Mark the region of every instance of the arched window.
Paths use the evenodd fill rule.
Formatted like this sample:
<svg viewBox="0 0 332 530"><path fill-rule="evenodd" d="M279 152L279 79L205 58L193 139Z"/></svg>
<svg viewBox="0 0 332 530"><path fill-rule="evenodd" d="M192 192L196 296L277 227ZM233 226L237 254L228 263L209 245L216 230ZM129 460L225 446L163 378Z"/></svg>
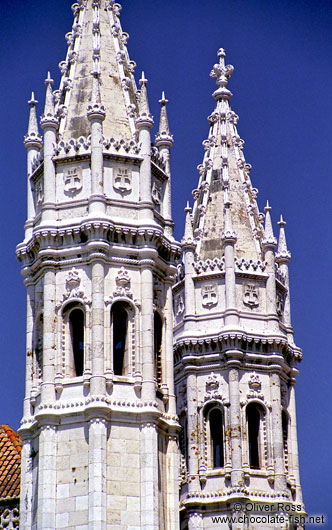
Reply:
<svg viewBox="0 0 332 530"><path fill-rule="evenodd" d="M179 418L179 421L182 428L179 435L180 449L181 453L185 459L187 471L188 469L188 443L187 424L187 420L186 413L182 413Z"/></svg>
<svg viewBox="0 0 332 530"><path fill-rule="evenodd" d="M43 314L40 314L36 321L35 336L35 373L36 379L40 381L42 379L43 363Z"/></svg>
<svg viewBox="0 0 332 530"><path fill-rule="evenodd" d="M260 407L255 403L251 403L246 407L247 429L248 436L249 456L249 462L250 468L256 469L260 469L261 464L260 459L260 430L261 414Z"/></svg>
<svg viewBox="0 0 332 530"><path fill-rule="evenodd" d="M128 370L128 313L124 306L124 302L117 302L112 305L111 316L112 344L113 352L113 370L115 375L121 376L126 374Z"/></svg>
<svg viewBox="0 0 332 530"><path fill-rule="evenodd" d="M282 424L283 440L284 458L285 466L285 470L288 471L288 417L287 413L283 410L282 411Z"/></svg>
<svg viewBox="0 0 332 530"><path fill-rule="evenodd" d="M216 468L220 468L224 467L224 447L223 424L223 416L222 411L218 408L213 408L210 412L208 417L209 423L210 432L211 450L211 467Z"/></svg>
<svg viewBox="0 0 332 530"><path fill-rule="evenodd" d="M82 309L76 307L70 311L69 316L70 337L71 347L71 352L73 360L74 372L74 376L78 377L83 375L84 365L84 313Z"/></svg>
<svg viewBox="0 0 332 530"><path fill-rule="evenodd" d="M154 312L154 351L155 373L155 379L158 386L161 386L162 380L162 320L158 312Z"/></svg>

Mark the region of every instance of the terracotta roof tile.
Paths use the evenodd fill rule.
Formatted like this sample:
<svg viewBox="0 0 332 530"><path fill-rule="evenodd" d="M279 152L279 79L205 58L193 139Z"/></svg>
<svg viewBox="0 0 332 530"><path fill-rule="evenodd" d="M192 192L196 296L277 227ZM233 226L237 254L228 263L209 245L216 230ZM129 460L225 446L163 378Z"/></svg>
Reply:
<svg viewBox="0 0 332 530"><path fill-rule="evenodd" d="M7 425L0 425L0 498L13 497L19 496L20 490L20 476L21 454L21 440L18 434Z"/></svg>

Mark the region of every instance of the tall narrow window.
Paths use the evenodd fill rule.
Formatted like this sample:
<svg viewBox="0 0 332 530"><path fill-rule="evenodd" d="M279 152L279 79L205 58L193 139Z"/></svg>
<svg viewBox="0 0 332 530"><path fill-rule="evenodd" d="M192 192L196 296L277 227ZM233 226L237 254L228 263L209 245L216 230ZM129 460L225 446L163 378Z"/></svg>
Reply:
<svg viewBox="0 0 332 530"><path fill-rule="evenodd" d="M155 372L155 378L158 386L160 386L162 382L162 363L161 359L162 355L161 356L162 342L162 320L158 312L154 312L154 350Z"/></svg>
<svg viewBox="0 0 332 530"><path fill-rule="evenodd" d="M249 451L249 462L250 468L256 469L260 469L260 455L259 438L260 426L261 414L259 408L256 403L252 403L247 406L246 412L247 420L248 439Z"/></svg>
<svg viewBox="0 0 332 530"><path fill-rule="evenodd" d="M75 376L82 376L84 367L84 312L80 309L76 308L71 311L69 315L70 332L72 352L74 364Z"/></svg>
<svg viewBox="0 0 332 530"><path fill-rule="evenodd" d="M287 414L283 409L282 414L282 422L283 440L284 458L285 466L285 470L288 471L288 418Z"/></svg>
<svg viewBox="0 0 332 530"><path fill-rule="evenodd" d="M43 358L43 315L41 314L38 318L36 322L35 343L35 348L36 376L37 380L42 380Z"/></svg>
<svg viewBox="0 0 332 530"><path fill-rule="evenodd" d="M115 375L125 375L127 367L127 347L128 317L128 313L121 302L117 302L112 306L111 319L111 323L113 339L113 370Z"/></svg>
<svg viewBox="0 0 332 530"><path fill-rule="evenodd" d="M211 452L212 468L220 468L224 467L224 452L223 429L223 415L220 409L214 408L210 411L209 416L210 433L211 441Z"/></svg>

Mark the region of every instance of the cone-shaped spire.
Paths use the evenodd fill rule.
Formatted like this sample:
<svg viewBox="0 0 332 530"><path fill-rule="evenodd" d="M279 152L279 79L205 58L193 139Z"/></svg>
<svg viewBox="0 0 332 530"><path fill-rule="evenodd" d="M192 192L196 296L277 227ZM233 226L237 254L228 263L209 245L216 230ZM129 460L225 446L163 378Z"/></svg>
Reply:
<svg viewBox="0 0 332 530"><path fill-rule="evenodd" d="M28 131L24 139L24 144L27 149L33 147L37 149L40 149L42 145L42 140L41 136L39 132L37 117L36 110L36 106L38 102L35 98L34 92L32 92L31 98L28 103L30 106L29 120Z"/></svg>
<svg viewBox="0 0 332 530"><path fill-rule="evenodd" d="M170 134L169 125L168 121L167 108L168 101L165 96L165 92L162 92L162 96L159 102L161 106L160 118L159 127L158 133L156 134L155 141L157 147L160 147L164 145L168 147L172 147L173 143L173 135Z"/></svg>
<svg viewBox="0 0 332 530"><path fill-rule="evenodd" d="M141 78L139 82L141 88L139 96L138 105L139 112L138 113L138 117L136 120L136 127L140 128L141 127L145 127L152 128L154 123L153 121L153 117L150 112L147 91L147 85L148 81L145 76L145 74L142 70Z"/></svg>
<svg viewBox="0 0 332 530"><path fill-rule="evenodd" d="M278 263L282 263L283 262L287 263L289 262L291 258L291 254L288 249L287 246L285 231L285 227L286 223L283 219L282 215L280 216L280 220L278 223L280 229L279 232L278 249L276 255L276 256Z"/></svg>
<svg viewBox="0 0 332 530"><path fill-rule="evenodd" d="M45 81L46 87L46 93L45 102L44 113L41 119L41 123L42 129L49 126L58 127L58 120L56 116L54 102L54 98L52 88L54 82L51 76L49 71L47 77Z"/></svg>
<svg viewBox="0 0 332 530"><path fill-rule="evenodd" d="M269 206L269 202L267 201L266 207L264 208L265 214L266 212L265 219L265 224L263 242L263 246L266 248L270 247L275 248L276 248L277 244L276 238L274 236L271 218L270 211L271 213L271 207Z"/></svg>
<svg viewBox="0 0 332 530"><path fill-rule="evenodd" d="M198 165L199 178L198 187L192 192L195 200L193 211L193 222L194 234L198 241L197 248L197 253L202 260L211 259L222 256L223 246L222 233L226 233L225 226L225 220L230 216L232 223L232 230L237 234L237 241L234 249L236 258L246 258L255 260L262 259L262 250L261 246L262 230L256 198L258 190L252 187L250 176L251 165L246 162L243 152L244 141L239 137L236 126L238 119L237 115L231 110L229 103L231 93L227 87L229 79L234 69L232 65L225 65L225 51L221 48L218 52L219 63L214 65L211 76L216 79L218 88L214 94L216 105L214 110L208 118L210 126L208 138L202 142L205 152L202 164ZM226 217L223 213L225 204Z"/></svg>
<svg viewBox="0 0 332 530"><path fill-rule="evenodd" d="M107 114L103 126L103 133L106 139L114 138L118 140L133 141L135 133L135 118L137 113L136 86L134 78L135 63L130 60L126 45L129 36L121 30L120 13L121 7L118 3L108 0L80 0L73 5L74 19L72 31L66 35L68 50L66 59L59 64L62 75L60 88L57 94L57 109L61 118L59 130L65 142L73 138L88 137L90 133L90 125L87 114L87 107L96 105L93 86L97 76L99 80L99 88L101 101L107 110Z"/></svg>
<svg viewBox="0 0 332 530"><path fill-rule="evenodd" d="M185 227L184 236L181 241L182 246L183 250L185 248L190 248L195 249L196 245L194 238L192 223L191 214L192 210L190 206L189 205L189 200L185 209L186 210L184 210L186 214Z"/></svg>

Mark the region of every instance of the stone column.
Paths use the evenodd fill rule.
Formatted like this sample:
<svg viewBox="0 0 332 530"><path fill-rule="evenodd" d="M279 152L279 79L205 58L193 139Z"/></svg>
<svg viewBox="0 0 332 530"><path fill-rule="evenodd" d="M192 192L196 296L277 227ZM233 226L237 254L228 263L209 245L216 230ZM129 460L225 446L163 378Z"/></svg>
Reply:
<svg viewBox="0 0 332 530"><path fill-rule="evenodd" d="M194 253L196 245L191 231L188 236L185 235L182 241L183 257L185 273L184 284L185 305L184 322L184 328L185 332L189 332L195 328L195 288L193 279L194 271L193 262L194 264ZM190 221L190 227L191 229L190 212L191 210L187 207L185 211L187 210L187 225Z"/></svg>
<svg viewBox="0 0 332 530"><path fill-rule="evenodd" d="M167 477L166 481L167 487L167 509L168 513L167 530L179 530L179 454L177 442L178 438L177 434L168 436L167 451L167 460L166 467Z"/></svg>
<svg viewBox="0 0 332 530"><path fill-rule="evenodd" d="M95 260L92 264L92 349L92 365L91 388L91 395L97 396L106 393L106 385L104 369L104 264L100 261Z"/></svg>
<svg viewBox="0 0 332 530"><path fill-rule="evenodd" d="M280 382L280 378L278 374L274 373L270 375L271 404L272 406L271 414L272 418L272 440L274 459L274 477L275 475L274 485L275 491L280 492L286 490L286 481L284 461L283 436L282 424L281 403Z"/></svg>
<svg viewBox="0 0 332 530"><path fill-rule="evenodd" d="M145 530L156 530L159 526L159 511L158 472L158 437L157 426L151 422L146 422L141 425L140 441L141 481L141 528Z"/></svg>
<svg viewBox="0 0 332 530"><path fill-rule="evenodd" d="M32 526L32 495L33 491L32 470L32 460L31 456L32 446L30 438L25 438L26 434L21 433L22 439L21 473L20 509L20 530L31 530Z"/></svg>
<svg viewBox="0 0 332 530"><path fill-rule="evenodd" d="M44 302L43 325L43 378L41 388L42 403L51 403L55 401L55 382L56 344L55 308L56 304L56 277L54 269L47 269L44 275L44 286L43 290Z"/></svg>
<svg viewBox="0 0 332 530"><path fill-rule="evenodd" d="M279 321L277 313L276 277L275 276L275 251L277 244L276 240L273 234L273 232L270 214L271 209L268 203L264 209L266 213L265 224L265 228L263 240L264 258L267 264L266 269L268 276L266 284L266 314L268 321L268 328L271 333L277 333L279 330Z"/></svg>
<svg viewBox="0 0 332 530"><path fill-rule="evenodd" d="M237 240L237 234L233 231L231 215L231 203L226 201L224 211L224 231L222 234L222 238L224 245L225 273L225 293L226 299L225 320L225 324L230 327L239 325L239 316L236 301L236 284L235 269L234 250L234 246Z"/></svg>
<svg viewBox="0 0 332 530"><path fill-rule="evenodd" d="M92 192L89 198L89 213L96 215L100 214L104 216L106 207L105 203L103 175L103 145L102 141L103 135L103 122L106 116L104 106L96 105L88 108L88 118L91 124L91 188Z"/></svg>
<svg viewBox="0 0 332 530"><path fill-rule="evenodd" d="M142 312L142 373L143 377L142 392L142 397L143 401L148 401L155 400L156 396L155 392L154 361L154 329L153 306L153 275L150 263L145 266L141 273Z"/></svg>
<svg viewBox="0 0 332 530"><path fill-rule="evenodd" d="M296 413L295 390L294 383L290 388L289 408L290 420L290 426L289 441L291 446L292 464L292 468L291 473L294 475L296 483L296 501L302 503L302 489L300 483L299 462L298 449L297 430Z"/></svg>
<svg viewBox="0 0 332 530"><path fill-rule="evenodd" d="M107 462L106 450L107 446L107 423L105 419L101 418L91 418L89 424L89 530L106 530L107 526L107 497L106 490Z"/></svg>
<svg viewBox="0 0 332 530"><path fill-rule="evenodd" d="M168 410L168 414L172 415L176 415L176 402L174 384L174 369L173 346L173 309L172 286L172 282L165 281L166 297L166 301L164 310L166 330L165 335L165 346L166 368L166 380L169 393Z"/></svg>
<svg viewBox="0 0 332 530"><path fill-rule="evenodd" d="M200 491L199 474L199 466L198 451L199 447L198 430L197 394L197 378L195 373L189 373L187 377L187 407L188 449L188 486L189 492L195 492Z"/></svg>
<svg viewBox="0 0 332 530"><path fill-rule="evenodd" d="M56 437L56 425L46 424L41 426L39 441L38 485L38 513L37 530L52 530L56 528L56 457L57 448Z"/></svg>
<svg viewBox="0 0 332 530"><path fill-rule="evenodd" d="M27 288L27 315L26 338L26 372L25 391L25 395L23 409L23 418L28 418L31 416L31 412L30 395L32 387L33 377L33 346L34 324L34 286L28 278L24 281Z"/></svg>
<svg viewBox="0 0 332 530"><path fill-rule="evenodd" d="M229 372L229 385L230 407L230 433L229 431L231 450L231 460L232 464L231 473L231 483L233 487L237 486L243 481L242 460L241 431L241 408L240 403L239 380L239 370L236 368L231 368ZM227 355L231 355L229 351Z"/></svg>

